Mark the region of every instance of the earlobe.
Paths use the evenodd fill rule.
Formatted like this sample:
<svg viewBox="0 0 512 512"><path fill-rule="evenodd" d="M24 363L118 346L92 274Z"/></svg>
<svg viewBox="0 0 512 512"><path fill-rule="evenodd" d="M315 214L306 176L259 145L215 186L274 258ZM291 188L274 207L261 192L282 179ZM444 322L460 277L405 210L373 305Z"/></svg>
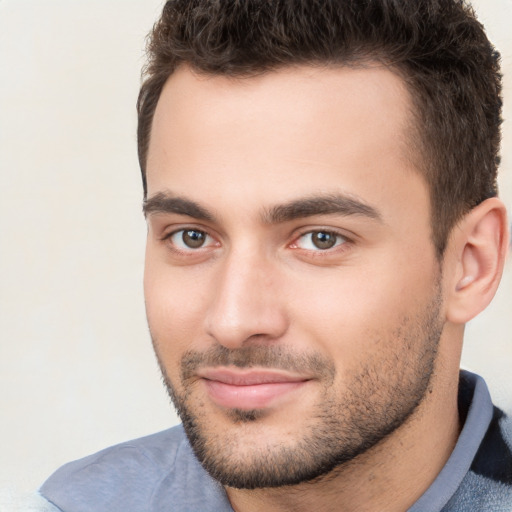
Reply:
<svg viewBox="0 0 512 512"><path fill-rule="evenodd" d="M506 210L502 202L496 198L490 198L483 202L468 213L456 227L450 240L450 249L454 263L450 270L453 277L447 276L450 289L447 294L447 320L457 324L464 324L481 312L491 301L496 291L500 281L508 249L508 230Z"/></svg>

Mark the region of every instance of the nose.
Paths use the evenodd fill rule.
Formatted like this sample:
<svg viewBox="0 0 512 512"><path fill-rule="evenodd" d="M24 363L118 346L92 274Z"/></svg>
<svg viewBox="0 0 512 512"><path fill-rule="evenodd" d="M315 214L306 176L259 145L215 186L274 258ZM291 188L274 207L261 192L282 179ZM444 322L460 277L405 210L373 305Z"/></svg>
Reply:
<svg viewBox="0 0 512 512"><path fill-rule="evenodd" d="M220 344L230 349L240 348L249 343L269 343L277 340L285 333L288 327L288 321L285 309L284 296L280 294L277 272L274 266L263 258L249 255L232 254L222 262L222 266L216 276L215 287L205 321L207 334L212 337Z"/></svg>

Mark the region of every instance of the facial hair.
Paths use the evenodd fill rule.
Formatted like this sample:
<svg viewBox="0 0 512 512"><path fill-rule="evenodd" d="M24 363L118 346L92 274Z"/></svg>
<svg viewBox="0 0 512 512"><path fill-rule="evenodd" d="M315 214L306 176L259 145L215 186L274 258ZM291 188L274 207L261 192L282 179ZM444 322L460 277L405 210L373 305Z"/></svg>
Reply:
<svg viewBox="0 0 512 512"><path fill-rule="evenodd" d="M387 354L374 353L363 362L341 386L336 384L336 367L334 361L318 353L297 353L292 347L275 345L248 345L232 351L218 344L203 352L189 350L182 355L179 388L170 379L161 360L159 360L165 386L180 417L194 454L211 476L225 486L242 489L251 489L295 485L325 476L372 448L404 424L426 396L434 370L442 326L440 319L441 296L439 291L428 305L413 318L403 318L396 329L384 339L379 339L375 346L384 348ZM299 435L291 439L270 440L262 447L261 440L267 438L264 423L265 410L230 410L226 412L233 428L217 428L204 408L204 403L194 395L194 376L199 368L217 366L251 367L281 369L314 376L321 385L320 400L316 403ZM158 340L153 341L158 359Z"/></svg>

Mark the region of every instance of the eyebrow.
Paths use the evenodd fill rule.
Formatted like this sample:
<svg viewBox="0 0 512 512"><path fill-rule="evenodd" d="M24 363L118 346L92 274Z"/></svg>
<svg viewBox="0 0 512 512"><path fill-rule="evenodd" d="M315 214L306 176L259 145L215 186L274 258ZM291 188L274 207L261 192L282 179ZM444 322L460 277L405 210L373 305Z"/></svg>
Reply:
<svg viewBox="0 0 512 512"><path fill-rule="evenodd" d="M281 205L277 205L264 210L262 217L263 222L270 224L277 224L302 218L323 215L361 216L382 222L382 217L379 211L356 197L342 194L330 194L301 198ZM214 215L196 202L183 197L175 196L169 193L160 192L143 201L143 211L144 215L172 213L188 216L200 220L215 221Z"/></svg>
<svg viewBox="0 0 512 512"><path fill-rule="evenodd" d="M382 222L382 217L379 211L356 197L340 194L307 197L281 205L275 206L265 211L263 220L267 223L280 223L302 218L322 215L361 216Z"/></svg>
<svg viewBox="0 0 512 512"><path fill-rule="evenodd" d="M143 212L146 217L152 214L158 214L173 213L187 216L195 218L199 220L207 221L211 221L214 219L213 215L197 203L188 199L171 195L167 193L160 192L149 198L144 199L143 204Z"/></svg>

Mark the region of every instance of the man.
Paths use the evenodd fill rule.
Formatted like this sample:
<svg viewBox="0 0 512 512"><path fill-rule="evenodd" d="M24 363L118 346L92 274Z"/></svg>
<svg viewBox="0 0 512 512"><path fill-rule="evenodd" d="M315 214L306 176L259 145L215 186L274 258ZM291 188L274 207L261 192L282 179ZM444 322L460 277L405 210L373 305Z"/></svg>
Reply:
<svg viewBox="0 0 512 512"><path fill-rule="evenodd" d="M170 0L153 31L149 46L149 62L139 98L139 154L144 186L144 211L148 224L145 282L147 314L154 347L169 392L184 426L108 449L59 469L40 489L49 508L63 511L387 511L512 511L512 460L508 418L492 405L483 379L458 369L465 323L486 307L498 286L508 245L506 212L496 190L501 113L499 59L467 4L453 0L376 0L366 1L248 0L244 2Z"/></svg>

